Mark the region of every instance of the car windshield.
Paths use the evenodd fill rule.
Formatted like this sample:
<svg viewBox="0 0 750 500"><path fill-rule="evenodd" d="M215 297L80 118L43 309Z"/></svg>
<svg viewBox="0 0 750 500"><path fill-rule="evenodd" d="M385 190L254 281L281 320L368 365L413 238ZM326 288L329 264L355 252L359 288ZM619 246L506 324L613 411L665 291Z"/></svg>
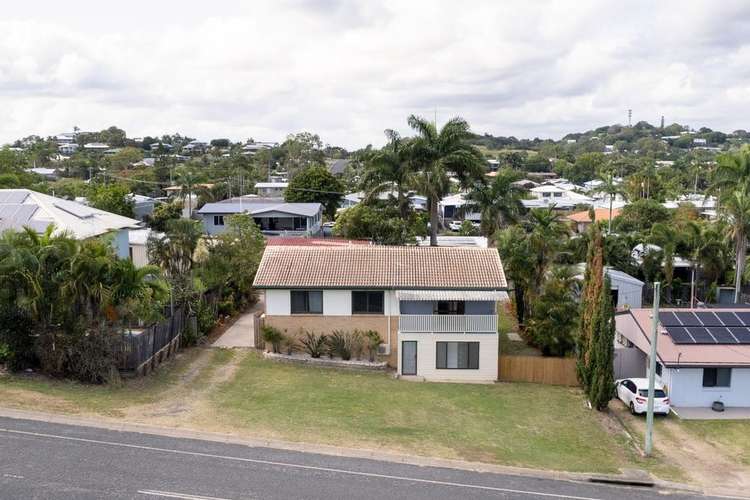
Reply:
<svg viewBox="0 0 750 500"><path fill-rule="evenodd" d="M655 389L654 393L654 397L657 398L665 398L666 396L664 390L660 389ZM640 396L644 397L648 397L648 389L640 389L638 392Z"/></svg>

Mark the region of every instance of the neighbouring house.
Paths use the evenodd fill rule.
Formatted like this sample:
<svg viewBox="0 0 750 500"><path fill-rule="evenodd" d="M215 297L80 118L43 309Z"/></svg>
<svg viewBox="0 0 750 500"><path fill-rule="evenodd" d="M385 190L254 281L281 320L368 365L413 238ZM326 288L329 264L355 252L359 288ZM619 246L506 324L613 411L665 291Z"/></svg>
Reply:
<svg viewBox="0 0 750 500"><path fill-rule="evenodd" d="M225 230L228 216L235 214L244 213L250 214L263 233L269 235L311 236L318 235L321 230L323 207L320 203L287 203L280 199L264 198L242 197L215 203L207 203L196 212L202 220L205 231L210 235L220 234Z"/></svg>
<svg viewBox="0 0 750 500"><path fill-rule="evenodd" d="M34 167L32 168L26 169L26 172L32 173L40 176L49 181L53 181L57 179L59 174L58 170L54 168L38 167Z"/></svg>
<svg viewBox="0 0 750 500"><path fill-rule="evenodd" d="M543 184L528 190L532 198L523 200L522 203L526 208L544 208L553 207L559 210L570 209L578 205L593 205L594 199L567 188L567 186L562 187L558 185L548 184Z"/></svg>
<svg viewBox="0 0 750 500"><path fill-rule="evenodd" d="M345 159L338 159L331 162L328 166L330 173L335 176L340 176L344 174L346 169L349 164L351 160Z"/></svg>
<svg viewBox="0 0 750 500"><path fill-rule="evenodd" d="M438 208L439 214L443 221L458 220L462 221L467 220L474 222L481 222L481 213L465 209L467 204L466 193L459 193L457 194L448 196L442 199L438 204Z"/></svg>
<svg viewBox="0 0 750 500"><path fill-rule="evenodd" d="M408 197L411 208L418 211L427 211L427 198L412 191L405 194ZM365 193L360 191L360 192L349 193L344 196L341 201L341 206L339 210L352 207L362 202L365 197ZM386 190L377 194L378 200L385 201L391 201L397 199L397 192L394 190Z"/></svg>
<svg viewBox="0 0 750 500"><path fill-rule="evenodd" d="M86 150L93 151L103 152L111 148L110 147L109 145L105 143L91 142L93 143L88 143L84 144L83 148Z"/></svg>
<svg viewBox="0 0 750 500"><path fill-rule="evenodd" d="M242 146L242 155L253 155L262 150L271 149L278 146L278 143L272 142L255 142L251 141Z"/></svg>
<svg viewBox="0 0 750 500"><path fill-rule="evenodd" d="M287 246L267 246L253 285L265 293L265 324L287 332L307 331L329 333L335 330L375 330L383 341L381 352L399 375L429 380L491 382L498 378L497 302L507 299L505 274L498 253L495 249L460 247L410 247L350 245L334 247Z"/></svg>
<svg viewBox="0 0 750 500"><path fill-rule="evenodd" d="M56 233L67 232L75 238L81 240L96 237L111 236L113 245L119 258L129 257L129 231L139 228L140 221L101 210L79 203L25 189L0 189L0 232L9 229L19 230L27 226L41 235L50 224L54 224Z"/></svg>
<svg viewBox="0 0 750 500"><path fill-rule="evenodd" d="M155 232L149 228L142 228L144 229L131 230L129 233L129 256L135 266L140 267L147 266L150 262L148 255L147 241L149 237L152 233L159 237L163 236L163 233Z"/></svg>
<svg viewBox="0 0 750 500"><path fill-rule="evenodd" d="M258 182L254 186L258 195L264 197L283 197L286 190L288 186L288 182Z"/></svg>
<svg viewBox="0 0 750 500"><path fill-rule="evenodd" d="M719 401L728 407L750 407L750 309L674 309L660 311L658 320L656 376L665 386L672 405L679 415L680 408L711 407L712 403ZM651 345L652 313L651 309L632 309L616 315L617 338L623 349L635 350L642 364L633 376L648 376L648 359Z"/></svg>
<svg viewBox="0 0 750 500"><path fill-rule="evenodd" d="M74 143L63 143L58 145L58 152L64 155L71 155L75 153L78 149L78 144Z"/></svg>
<svg viewBox="0 0 750 500"><path fill-rule="evenodd" d="M126 196L133 202L133 212L136 219L142 221L153 213L156 201L154 198L147 196L132 193Z"/></svg>
<svg viewBox="0 0 750 500"><path fill-rule="evenodd" d="M644 282L624 272L605 265L605 272L610 280L610 288L613 304L617 309L640 308L642 305L642 299ZM581 263L576 266L578 274L574 277L583 283L586 266L586 263Z"/></svg>
<svg viewBox="0 0 750 500"><path fill-rule="evenodd" d="M202 154L206 152L208 148L208 143L200 141L195 140L182 147L182 152L188 154Z"/></svg>
<svg viewBox="0 0 750 500"><path fill-rule="evenodd" d="M443 235L437 235L437 246L446 247L469 247L488 248L488 238L481 236L465 236ZM430 246L430 237L417 237L416 240L418 246Z"/></svg>
<svg viewBox="0 0 750 500"><path fill-rule="evenodd" d="M585 233L591 225L592 221L588 210L568 214L564 219L572 224L575 232L581 234ZM610 216L610 212L608 208L598 208L594 210L594 217L596 221L609 221ZM613 219L621 213L621 209L613 208L611 214Z"/></svg>

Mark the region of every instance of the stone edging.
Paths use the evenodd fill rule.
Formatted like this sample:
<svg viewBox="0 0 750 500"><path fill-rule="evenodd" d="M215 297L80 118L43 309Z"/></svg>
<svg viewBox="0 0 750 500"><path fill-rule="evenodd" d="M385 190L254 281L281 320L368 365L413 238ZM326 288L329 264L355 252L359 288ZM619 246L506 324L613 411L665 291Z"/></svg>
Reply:
<svg viewBox="0 0 750 500"><path fill-rule="evenodd" d="M324 367L341 368L374 371L383 371L387 369L387 362L373 362L358 360L348 360L325 358L313 358L307 355L288 355L279 353L265 352L262 355L267 359L288 363Z"/></svg>

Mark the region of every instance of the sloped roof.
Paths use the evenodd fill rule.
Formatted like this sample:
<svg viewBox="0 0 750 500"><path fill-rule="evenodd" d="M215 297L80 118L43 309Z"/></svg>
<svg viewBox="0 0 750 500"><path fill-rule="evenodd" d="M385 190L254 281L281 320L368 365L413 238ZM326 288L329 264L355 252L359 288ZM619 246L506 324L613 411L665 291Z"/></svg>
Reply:
<svg viewBox="0 0 750 500"><path fill-rule="evenodd" d="M330 172L334 175L339 175L343 174L350 161L351 160L345 159L337 159L330 164L329 168Z"/></svg>
<svg viewBox="0 0 750 500"><path fill-rule="evenodd" d="M67 231L77 239L84 239L117 230L128 228L136 228L141 225L139 221L70 201L26 189L0 189L0 231L10 229L20 230L24 227L29 227L38 232L43 232L50 224L54 224L57 232Z"/></svg>
<svg viewBox="0 0 750 500"><path fill-rule="evenodd" d="M355 245L343 247L270 246L266 248L253 285L259 288L358 288L423 289L500 290L508 287L498 252L494 249L463 247L432 247L366 246Z"/></svg>
<svg viewBox="0 0 750 500"><path fill-rule="evenodd" d="M657 344L657 356L664 365L673 367L706 366L750 366L750 344L675 344L660 323ZM616 329L640 350L646 353L650 352L650 339L652 324L652 311L648 309L631 309L626 313L616 315ZM725 311L748 311L748 309L721 309ZM697 309L678 309L683 312L698 311ZM670 309L661 309L665 311Z"/></svg>
<svg viewBox="0 0 750 500"><path fill-rule="evenodd" d="M249 200L248 202L226 203L222 202L206 204L197 212L201 214L227 214L248 213L252 215L258 215L269 212L280 212L296 216L304 216L308 217L316 215L321 209L322 205L319 203L255 203Z"/></svg>
<svg viewBox="0 0 750 500"><path fill-rule="evenodd" d="M575 222L584 223L591 222L589 215L589 210L569 214L565 219ZM609 208L598 208L594 210L595 214L595 220L600 221L605 221L609 220ZM613 218L617 217L621 213L621 209L617 209L613 208L612 213Z"/></svg>

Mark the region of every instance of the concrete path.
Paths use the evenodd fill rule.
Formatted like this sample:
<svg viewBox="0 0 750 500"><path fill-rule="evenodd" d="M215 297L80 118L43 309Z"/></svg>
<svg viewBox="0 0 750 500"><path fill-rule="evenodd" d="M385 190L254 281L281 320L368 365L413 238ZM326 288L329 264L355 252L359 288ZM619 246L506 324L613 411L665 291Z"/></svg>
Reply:
<svg viewBox="0 0 750 500"><path fill-rule="evenodd" d="M750 419L750 408L736 407L725 408L724 412L714 412L711 408L701 407L690 407L678 408L674 407L673 411L681 420L746 420Z"/></svg>
<svg viewBox="0 0 750 500"><path fill-rule="evenodd" d="M267 499L342 499L379 500L383 498L406 498L438 500L500 498L516 499L635 500L659 499L668 494L673 500L701 498L698 494L650 488L617 487L583 482L420 466L375 460L333 456L209 441L152 435L0 417L0 498L89 499L117 498L122 499L177 498L192 500Z"/></svg>
<svg viewBox="0 0 750 500"><path fill-rule="evenodd" d="M262 310L263 306L262 302L258 302L251 310L245 313L220 336L212 345L212 347L231 348L251 348L255 347L254 342L254 318L255 314Z"/></svg>

